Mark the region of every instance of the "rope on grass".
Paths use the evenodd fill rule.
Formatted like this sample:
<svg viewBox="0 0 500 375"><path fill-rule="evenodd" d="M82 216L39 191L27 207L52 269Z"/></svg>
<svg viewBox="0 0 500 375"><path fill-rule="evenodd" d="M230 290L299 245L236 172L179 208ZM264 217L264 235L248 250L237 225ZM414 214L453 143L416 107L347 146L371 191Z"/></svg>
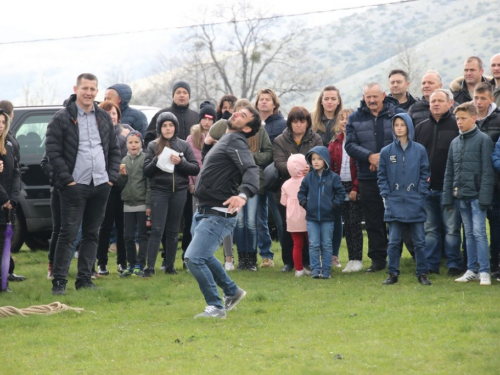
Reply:
<svg viewBox="0 0 500 375"><path fill-rule="evenodd" d="M54 302L47 305L36 305L21 309L11 306L6 306L0 307L0 317L11 317L17 315L27 316L30 315L53 314L58 312L70 310L80 312L84 310L83 308L74 308L59 302Z"/></svg>

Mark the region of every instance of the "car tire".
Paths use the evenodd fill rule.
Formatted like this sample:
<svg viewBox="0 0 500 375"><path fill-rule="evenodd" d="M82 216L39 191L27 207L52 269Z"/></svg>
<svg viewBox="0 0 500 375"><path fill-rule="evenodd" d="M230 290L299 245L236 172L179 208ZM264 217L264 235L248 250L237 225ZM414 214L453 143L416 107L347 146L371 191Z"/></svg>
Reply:
<svg viewBox="0 0 500 375"><path fill-rule="evenodd" d="M26 236L27 232L25 220L24 216L20 208L17 208L16 213L14 224L13 233L14 231L11 241L11 253L18 253L24 243Z"/></svg>

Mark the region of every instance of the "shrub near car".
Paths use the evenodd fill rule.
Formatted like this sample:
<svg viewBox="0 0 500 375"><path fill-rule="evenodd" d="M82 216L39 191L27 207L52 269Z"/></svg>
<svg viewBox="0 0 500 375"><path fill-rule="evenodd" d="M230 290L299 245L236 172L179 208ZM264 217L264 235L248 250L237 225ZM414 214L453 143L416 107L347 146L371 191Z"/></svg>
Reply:
<svg viewBox="0 0 500 375"><path fill-rule="evenodd" d="M15 231L12 240L12 252L18 252L24 242L31 250L48 248L48 242L52 229L52 217L50 207L50 187L48 178L41 169L40 162L45 150L45 137L47 126L56 112L63 108L62 106L38 106L36 107L16 107L14 111L14 120L11 125L11 131L19 142L21 179L21 190L18 205L16 211ZM130 106L143 112L149 121L160 108L143 106Z"/></svg>

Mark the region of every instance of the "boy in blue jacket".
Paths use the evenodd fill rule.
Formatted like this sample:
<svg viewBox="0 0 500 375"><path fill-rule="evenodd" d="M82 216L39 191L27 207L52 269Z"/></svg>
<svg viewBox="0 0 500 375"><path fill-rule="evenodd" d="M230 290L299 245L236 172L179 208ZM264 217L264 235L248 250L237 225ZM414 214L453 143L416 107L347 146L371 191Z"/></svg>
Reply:
<svg viewBox="0 0 500 375"><path fill-rule="evenodd" d="M404 113L395 115L392 120L394 142L381 149L378 173L378 186L385 205L384 221L389 224L389 240L388 251L389 265L388 270L389 276L382 284L390 285L398 282L400 258L400 250L404 225L408 225L411 230L414 246L418 282L424 285L432 285L427 276L428 268L425 253L425 237L424 224L426 220L425 199L429 192L429 185L430 169L426 149L420 144L413 141L414 133L413 122L408 114Z"/></svg>
<svg viewBox="0 0 500 375"><path fill-rule="evenodd" d="M346 194L340 178L330 167L330 157L328 149L323 146L316 146L306 154L306 158L311 170L303 180L298 195L299 204L306 210L306 217L309 242L309 248L311 271L312 278L319 279L319 278L330 279L332 255L333 250L332 243L334 227L334 211L339 210Z"/></svg>

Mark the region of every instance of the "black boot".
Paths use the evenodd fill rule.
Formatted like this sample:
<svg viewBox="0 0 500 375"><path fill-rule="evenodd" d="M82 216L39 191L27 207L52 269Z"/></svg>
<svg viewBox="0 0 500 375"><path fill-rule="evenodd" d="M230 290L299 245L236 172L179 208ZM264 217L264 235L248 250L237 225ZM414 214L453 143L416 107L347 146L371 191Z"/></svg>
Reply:
<svg viewBox="0 0 500 375"><path fill-rule="evenodd" d="M248 260L247 261L247 270L255 272L258 271L257 260L257 254L255 253L247 253Z"/></svg>
<svg viewBox="0 0 500 375"><path fill-rule="evenodd" d="M53 285L52 290L52 294L55 295L66 295L65 290L67 282L67 280L63 279L53 279L52 282Z"/></svg>
<svg viewBox="0 0 500 375"><path fill-rule="evenodd" d="M238 271L242 271L247 269L248 259L248 253L244 253L238 252L238 264L237 269Z"/></svg>

